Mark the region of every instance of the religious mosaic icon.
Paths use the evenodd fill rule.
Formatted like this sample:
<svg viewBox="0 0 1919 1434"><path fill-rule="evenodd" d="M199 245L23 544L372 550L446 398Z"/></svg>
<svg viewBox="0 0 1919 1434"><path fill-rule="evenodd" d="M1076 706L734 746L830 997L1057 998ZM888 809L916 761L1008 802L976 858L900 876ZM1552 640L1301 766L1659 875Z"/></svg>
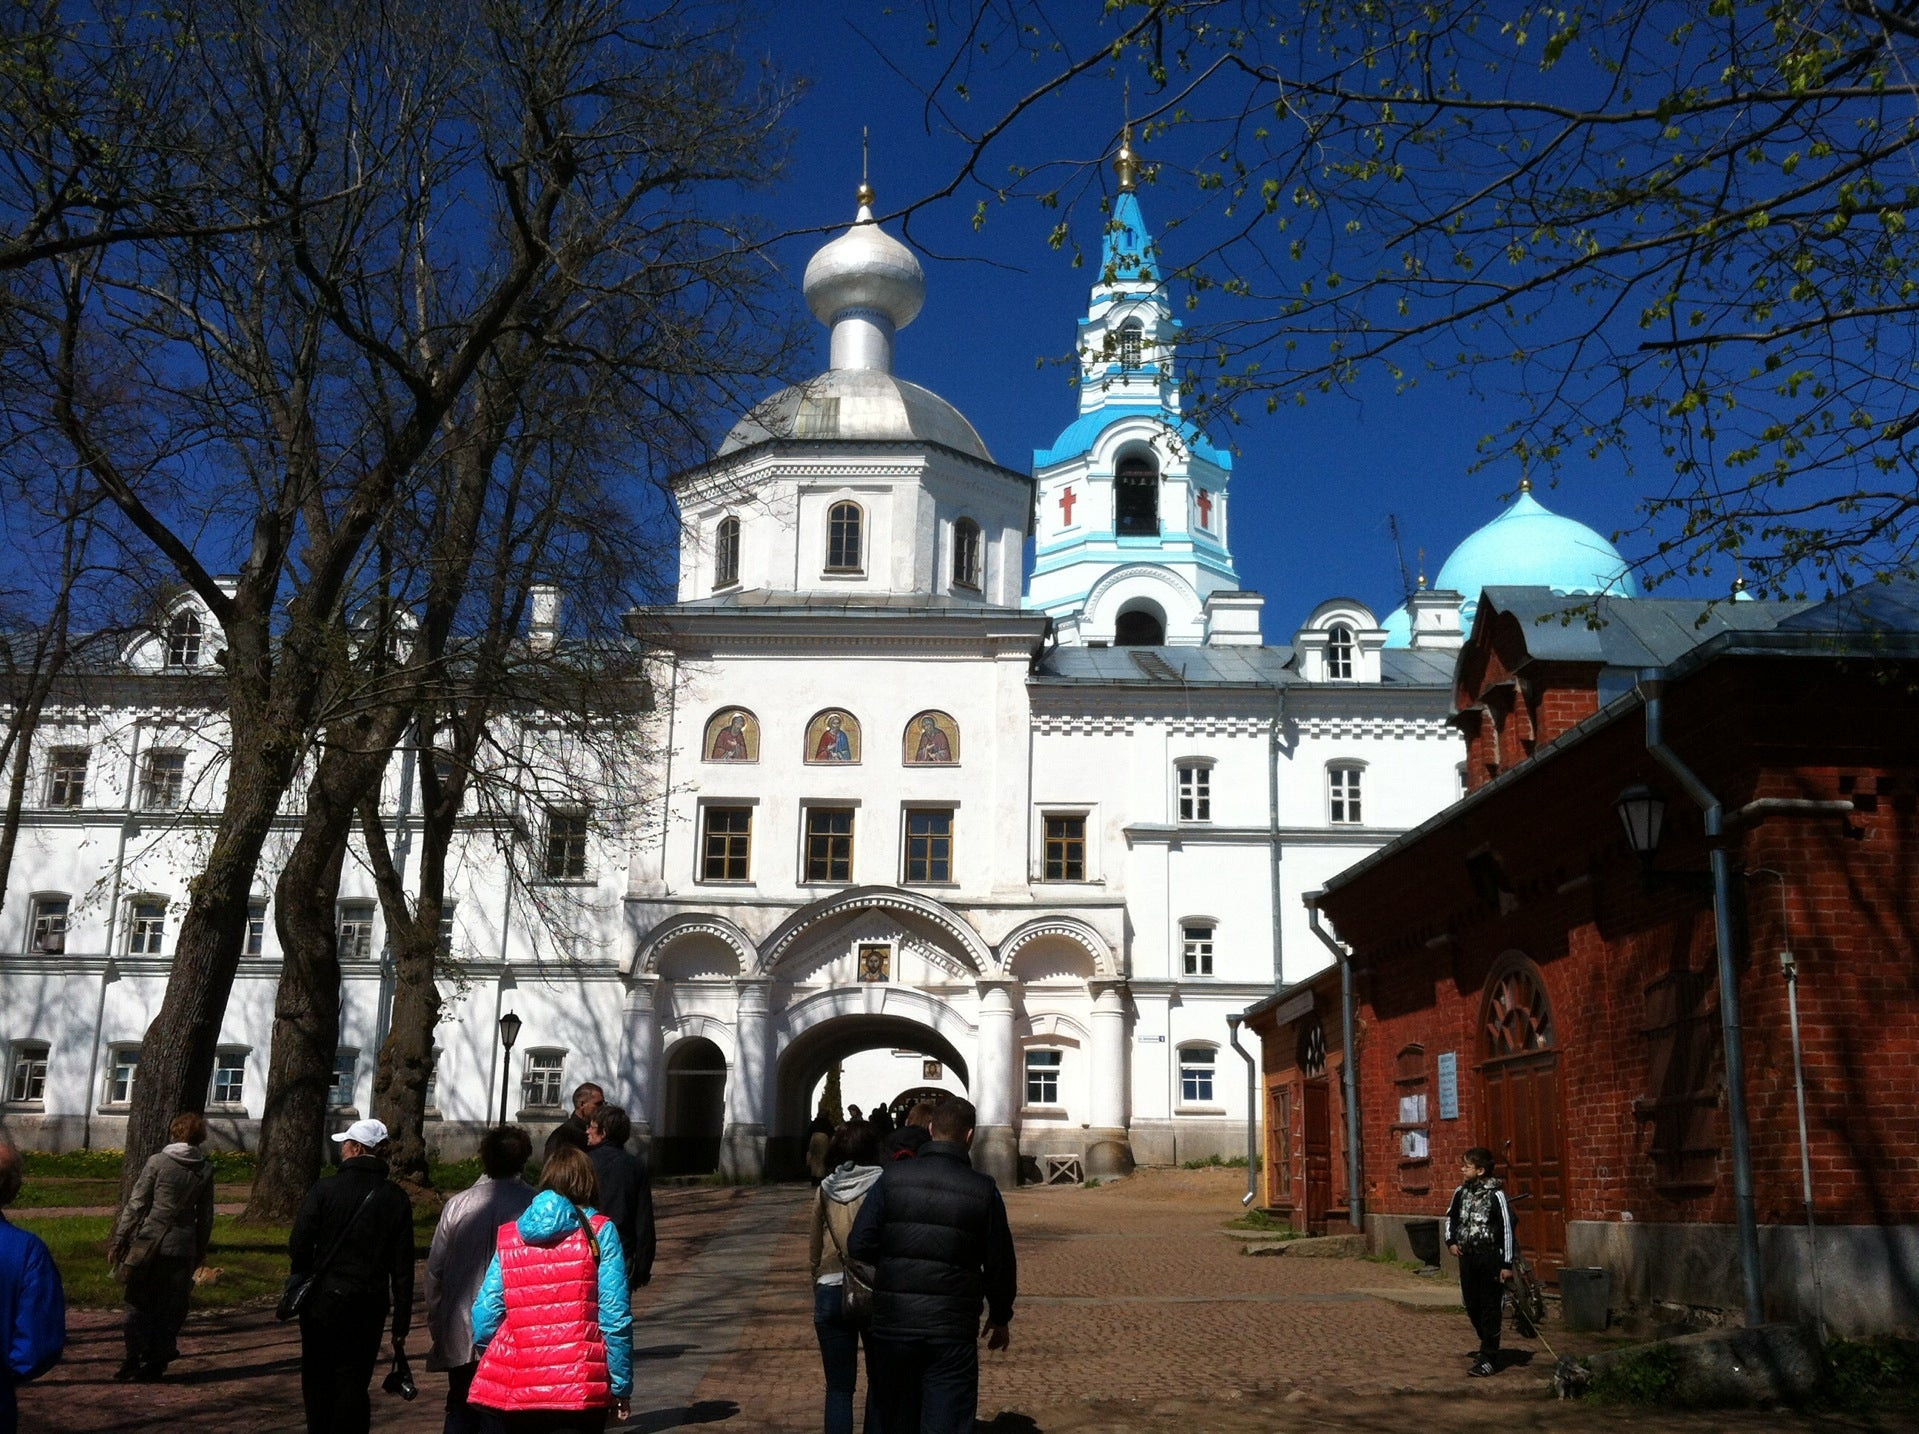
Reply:
<svg viewBox="0 0 1919 1434"><path fill-rule="evenodd" d="M813 718L806 730L806 759L807 763L854 763L860 761L861 743L859 722L852 715L840 709L827 709Z"/></svg>
<svg viewBox="0 0 1919 1434"><path fill-rule="evenodd" d="M948 765L957 763L959 756L959 730L952 716L940 711L925 711L912 718L905 729L903 761L908 765Z"/></svg>
<svg viewBox="0 0 1919 1434"><path fill-rule="evenodd" d="M890 980L890 967L891 947L885 944L861 944L857 949L859 979L863 982L886 982Z"/></svg>
<svg viewBox="0 0 1919 1434"><path fill-rule="evenodd" d="M743 708L729 707L722 709L711 718L706 726L703 748L704 760L716 762L755 762L759 761L760 733L758 720Z"/></svg>

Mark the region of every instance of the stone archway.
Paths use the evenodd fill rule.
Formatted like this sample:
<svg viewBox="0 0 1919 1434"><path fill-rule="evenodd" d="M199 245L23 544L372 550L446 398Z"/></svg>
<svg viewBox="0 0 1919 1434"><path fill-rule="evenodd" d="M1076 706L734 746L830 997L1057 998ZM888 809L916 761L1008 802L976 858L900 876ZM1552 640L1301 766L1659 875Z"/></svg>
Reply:
<svg viewBox="0 0 1919 1434"><path fill-rule="evenodd" d="M781 1053L777 1066L774 1128L768 1143L769 1170L779 1178L798 1174L803 1164L804 1135L810 1116L810 1097L821 1076L834 1064L858 1053L881 1048L911 1049L943 1062L970 1089L970 1062L967 1054L932 1027L898 1015L856 1013L837 1016L811 1027L791 1041Z"/></svg>
<svg viewBox="0 0 1919 1434"><path fill-rule="evenodd" d="M662 1175L707 1174L717 1169L724 1126L727 1061L717 1044L701 1036L677 1041L665 1057L661 1131L654 1141L655 1173Z"/></svg>

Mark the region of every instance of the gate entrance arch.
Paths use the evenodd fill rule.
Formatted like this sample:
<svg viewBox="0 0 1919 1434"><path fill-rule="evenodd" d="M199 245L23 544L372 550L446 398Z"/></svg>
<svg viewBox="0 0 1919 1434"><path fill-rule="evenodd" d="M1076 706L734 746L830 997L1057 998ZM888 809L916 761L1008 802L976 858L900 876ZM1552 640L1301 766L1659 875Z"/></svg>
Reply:
<svg viewBox="0 0 1919 1434"><path fill-rule="evenodd" d="M781 1178L795 1178L804 1171L805 1131L812 1115L811 1102L814 1089L833 1065L863 1051L878 1049L910 1049L940 1061L971 1091L970 1061L954 1042L932 1027L899 1015L853 1013L833 1016L798 1033L786 1045L778 1059L773 1129L768 1143L768 1162L773 1174Z"/></svg>
<svg viewBox="0 0 1919 1434"><path fill-rule="evenodd" d="M655 1173L660 1175L707 1174L717 1170L723 1129L727 1065L722 1051L709 1039L695 1037L679 1041L666 1056L661 1132L654 1142Z"/></svg>

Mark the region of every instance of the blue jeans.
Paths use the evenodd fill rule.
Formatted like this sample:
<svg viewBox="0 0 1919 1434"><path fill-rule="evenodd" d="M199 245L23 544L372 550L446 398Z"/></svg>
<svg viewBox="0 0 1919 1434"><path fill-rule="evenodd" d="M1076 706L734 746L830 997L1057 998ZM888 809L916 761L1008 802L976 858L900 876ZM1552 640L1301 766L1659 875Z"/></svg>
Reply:
<svg viewBox="0 0 1919 1434"><path fill-rule="evenodd" d="M882 1434L882 1423L876 1410L870 1337L843 1317L843 1288L838 1284L816 1284L814 1322L826 1382L824 1434L853 1434L853 1406L862 1342L866 1340L867 1368L867 1394L864 1425L865 1434Z"/></svg>
<svg viewBox="0 0 1919 1434"><path fill-rule="evenodd" d="M870 1341L872 1368L878 1371L877 1404L888 1434L973 1434L978 1404L978 1344L976 1339L945 1341L874 1337Z"/></svg>

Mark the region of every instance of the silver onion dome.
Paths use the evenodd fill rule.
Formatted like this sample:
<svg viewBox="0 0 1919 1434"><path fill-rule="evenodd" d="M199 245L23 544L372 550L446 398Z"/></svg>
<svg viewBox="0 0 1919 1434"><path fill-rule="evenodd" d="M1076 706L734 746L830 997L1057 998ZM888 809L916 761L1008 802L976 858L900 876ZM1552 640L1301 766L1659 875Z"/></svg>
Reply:
<svg viewBox="0 0 1919 1434"><path fill-rule="evenodd" d="M925 299L925 277L918 260L906 246L882 230L872 217L872 189L862 184L856 221L846 232L820 249L808 263L803 282L804 295L813 315L831 328L831 368L836 369L868 369L891 372L893 335L919 315Z"/></svg>

